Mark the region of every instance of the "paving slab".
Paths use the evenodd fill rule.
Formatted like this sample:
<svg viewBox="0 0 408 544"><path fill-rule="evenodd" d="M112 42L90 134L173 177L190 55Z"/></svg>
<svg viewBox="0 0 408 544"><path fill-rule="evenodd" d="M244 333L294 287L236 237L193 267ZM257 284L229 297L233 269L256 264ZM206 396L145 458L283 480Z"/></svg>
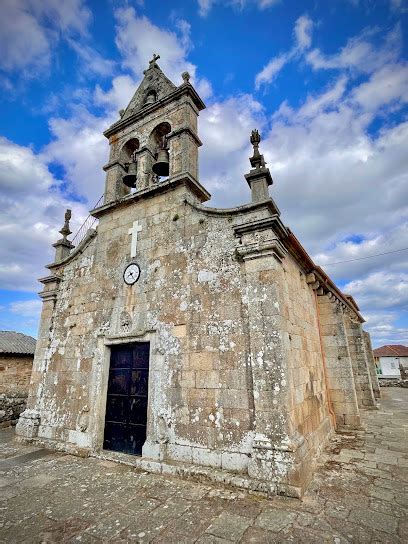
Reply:
<svg viewBox="0 0 408 544"><path fill-rule="evenodd" d="M230 543L303 544L365 544L408 543L408 391L389 388L383 392L382 409L361 412L365 431L336 434L322 456L311 484L302 500L281 497L267 498L236 489L204 484L156 474L148 474L133 467L95 458L81 458L13 442L13 429L0 429L0 543L109 543L226 544Z"/></svg>

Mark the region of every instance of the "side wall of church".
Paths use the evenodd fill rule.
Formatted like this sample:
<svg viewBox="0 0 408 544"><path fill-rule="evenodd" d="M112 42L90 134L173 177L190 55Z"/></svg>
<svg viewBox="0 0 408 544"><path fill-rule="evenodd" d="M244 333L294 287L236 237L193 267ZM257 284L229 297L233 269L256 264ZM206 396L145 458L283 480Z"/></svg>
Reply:
<svg viewBox="0 0 408 544"><path fill-rule="evenodd" d="M305 275L291 256L287 255L283 261L283 309L282 332L287 360L289 385L289 426L291 435L304 437L307 450L303 453L310 459L317 455L325 443L332 429L328 405L327 388L319 332L319 326L315 293L311 287L307 284ZM307 476L307 470L302 470L303 474Z"/></svg>

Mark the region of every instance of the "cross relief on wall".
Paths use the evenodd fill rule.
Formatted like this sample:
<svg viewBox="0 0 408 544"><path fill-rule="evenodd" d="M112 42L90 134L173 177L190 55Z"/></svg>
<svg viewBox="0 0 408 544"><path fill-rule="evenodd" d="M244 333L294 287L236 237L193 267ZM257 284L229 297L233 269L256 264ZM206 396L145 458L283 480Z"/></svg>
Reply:
<svg viewBox="0 0 408 544"><path fill-rule="evenodd" d="M128 234L131 235L131 258L132 258L136 257L137 249L138 237L138 233L142 231L142 226L138 221L134 221L132 226L133 227L129 229Z"/></svg>

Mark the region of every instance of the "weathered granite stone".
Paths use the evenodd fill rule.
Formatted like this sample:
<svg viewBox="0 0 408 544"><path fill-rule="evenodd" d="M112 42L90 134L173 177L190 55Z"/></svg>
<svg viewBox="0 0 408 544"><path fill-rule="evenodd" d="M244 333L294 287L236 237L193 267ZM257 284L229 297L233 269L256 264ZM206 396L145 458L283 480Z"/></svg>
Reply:
<svg viewBox="0 0 408 544"><path fill-rule="evenodd" d="M105 132L110 141L110 159L106 168L105 202L90 213L100 222L71 253L48 266L51 274L40 281L44 284L42 316L27 411L17 428L18 435L33 438L37 432L41 443L83 454L103 455L105 419L111 351L117 346L149 341L150 355L146 435L138 467L153 472L208 478L209 471L216 480L263 492L300 496L309 482L316 459L334 428L333 406L336 401L343 426L357 425L358 411L351 398L355 393L350 361L355 351L347 350L348 339L344 334L334 348L341 347L347 376L333 373L331 386L326 379L329 372L331 341L322 329L316 292L322 290L344 306L361 328L362 319L357 309L313 262L281 219L279 210L268 194L271 177L258 150L260 136L253 133L254 153L247 178L252 190L252 203L230 209L215 209L202 204L211 196L198 181L198 155L197 116L205 106L185 76L179 88L173 85L158 68L155 57L146 71L144 79L121 119ZM152 176L152 168L163 136L169 144L170 176L166 180ZM121 182L130 154L137 160L137 183L133 192ZM125 268L136 261L140 271L140 279L130 284L123 281ZM344 399L331 400L330 391L342 391L343 378L348 380ZM361 382L364 369L359 361L359 378Z"/></svg>

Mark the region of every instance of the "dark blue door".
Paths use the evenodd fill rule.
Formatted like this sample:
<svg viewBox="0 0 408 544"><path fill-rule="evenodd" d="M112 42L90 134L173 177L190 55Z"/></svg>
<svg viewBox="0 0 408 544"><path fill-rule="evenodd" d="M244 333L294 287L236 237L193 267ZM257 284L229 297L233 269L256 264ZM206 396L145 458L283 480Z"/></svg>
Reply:
<svg viewBox="0 0 408 544"><path fill-rule="evenodd" d="M145 342L125 345L112 346L110 364L105 421L104 444L104 449L118 451L136 455L141 455L146 436L148 393L149 355L149 343Z"/></svg>

